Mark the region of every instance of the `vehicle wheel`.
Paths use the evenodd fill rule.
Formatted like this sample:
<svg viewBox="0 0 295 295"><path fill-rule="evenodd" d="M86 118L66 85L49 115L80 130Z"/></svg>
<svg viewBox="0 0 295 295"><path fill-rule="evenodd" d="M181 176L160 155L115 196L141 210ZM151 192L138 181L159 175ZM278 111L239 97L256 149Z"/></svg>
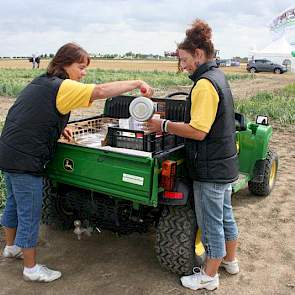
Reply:
<svg viewBox="0 0 295 295"><path fill-rule="evenodd" d="M275 68L277 69L274 69L274 73L277 74L281 74L281 70L279 68Z"/></svg>
<svg viewBox="0 0 295 295"><path fill-rule="evenodd" d="M252 67L253 68L250 68L249 72L253 74L256 73L256 68Z"/></svg>
<svg viewBox="0 0 295 295"><path fill-rule="evenodd" d="M52 185L50 179L44 177L43 194L42 219L42 224L52 225L60 229L68 229L73 228L74 220L76 219L74 214L71 209L67 208L63 197L58 194L56 190Z"/></svg>
<svg viewBox="0 0 295 295"><path fill-rule="evenodd" d="M274 152L270 150L269 149L266 159L266 161L264 173L264 177L262 182L253 182L249 181L248 183L248 187L251 192L255 195L261 196L265 196L269 195L273 188L275 183L277 174L278 166L278 155Z"/></svg>
<svg viewBox="0 0 295 295"><path fill-rule="evenodd" d="M197 225L194 210L189 206L168 206L163 209L157 229L155 251L156 249L156 254L161 266L174 273L182 275L191 274L194 266L196 266L195 248L196 232Z"/></svg>

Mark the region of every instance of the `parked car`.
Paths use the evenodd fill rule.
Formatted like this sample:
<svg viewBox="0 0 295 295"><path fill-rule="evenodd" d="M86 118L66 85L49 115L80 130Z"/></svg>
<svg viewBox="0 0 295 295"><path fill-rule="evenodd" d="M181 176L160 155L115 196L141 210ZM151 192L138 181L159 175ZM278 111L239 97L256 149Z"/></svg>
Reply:
<svg viewBox="0 0 295 295"><path fill-rule="evenodd" d="M230 66L230 64L229 60L224 59L220 59L216 61L218 66L219 68L219 66L222 67Z"/></svg>
<svg viewBox="0 0 295 295"><path fill-rule="evenodd" d="M240 62L237 60L231 60L231 66L235 66L239 67L240 66Z"/></svg>
<svg viewBox="0 0 295 295"><path fill-rule="evenodd" d="M224 67L236 66L240 66L240 62L236 60L228 59L216 59L216 62L218 66L219 68L219 66Z"/></svg>
<svg viewBox="0 0 295 295"><path fill-rule="evenodd" d="M256 59L248 62L246 67L247 71L252 73L259 72L272 72L276 74L281 74L286 72L287 70L286 66L274 63L272 61L265 59Z"/></svg>

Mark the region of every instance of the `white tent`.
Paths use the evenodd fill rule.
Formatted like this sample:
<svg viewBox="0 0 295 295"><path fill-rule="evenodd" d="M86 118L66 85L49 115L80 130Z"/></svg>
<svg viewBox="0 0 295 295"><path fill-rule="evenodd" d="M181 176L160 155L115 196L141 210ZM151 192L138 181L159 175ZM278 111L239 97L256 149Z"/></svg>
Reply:
<svg viewBox="0 0 295 295"><path fill-rule="evenodd" d="M270 60L275 63L287 65L288 69L293 72L295 72L295 57L292 56L292 51L295 51L295 48L290 45L286 40L284 36L274 41L264 48L265 49L259 50L250 50L249 55L249 59L255 59L264 58Z"/></svg>

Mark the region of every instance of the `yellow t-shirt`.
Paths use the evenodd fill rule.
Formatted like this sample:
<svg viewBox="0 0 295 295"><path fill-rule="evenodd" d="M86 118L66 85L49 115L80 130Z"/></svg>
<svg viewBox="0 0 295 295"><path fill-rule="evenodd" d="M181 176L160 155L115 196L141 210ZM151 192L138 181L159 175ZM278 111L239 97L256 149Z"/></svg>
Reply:
<svg viewBox="0 0 295 295"><path fill-rule="evenodd" d="M90 100L95 84L86 84L78 82L74 80L66 79L61 84L57 94L56 103L57 110L62 114L68 114L71 110L82 107L87 107L91 104Z"/></svg>
<svg viewBox="0 0 295 295"><path fill-rule="evenodd" d="M209 80L205 79L200 79L196 84L192 91L191 96L191 122L188 124L194 128L207 133L209 132L214 121L216 116L219 101L219 97L217 92L213 85Z"/></svg>

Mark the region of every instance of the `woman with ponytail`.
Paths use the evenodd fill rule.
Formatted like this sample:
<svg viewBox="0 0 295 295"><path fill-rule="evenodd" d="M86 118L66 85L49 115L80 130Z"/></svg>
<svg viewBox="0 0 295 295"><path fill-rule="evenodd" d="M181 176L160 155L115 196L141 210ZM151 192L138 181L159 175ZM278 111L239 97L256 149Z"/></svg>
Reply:
<svg viewBox="0 0 295 295"><path fill-rule="evenodd" d="M238 274L239 268L236 253L238 231L231 204L232 183L238 179L238 160L235 142L235 127L233 99L229 85L222 71L218 69L214 57L214 47L212 41L212 31L208 24L198 18L186 32L186 37L178 46L179 68L188 72L193 83L187 102L185 122L174 122L151 119L149 123L151 130L171 133L185 138L186 160L190 177L193 182L195 211L198 225L202 233L202 241L206 250L206 261L204 266L197 272L193 269L193 274L189 276L182 276L181 281L183 286L194 290L201 289L213 290L219 287L219 281L218 268L223 267L229 274ZM161 130L163 125L166 130Z"/></svg>

